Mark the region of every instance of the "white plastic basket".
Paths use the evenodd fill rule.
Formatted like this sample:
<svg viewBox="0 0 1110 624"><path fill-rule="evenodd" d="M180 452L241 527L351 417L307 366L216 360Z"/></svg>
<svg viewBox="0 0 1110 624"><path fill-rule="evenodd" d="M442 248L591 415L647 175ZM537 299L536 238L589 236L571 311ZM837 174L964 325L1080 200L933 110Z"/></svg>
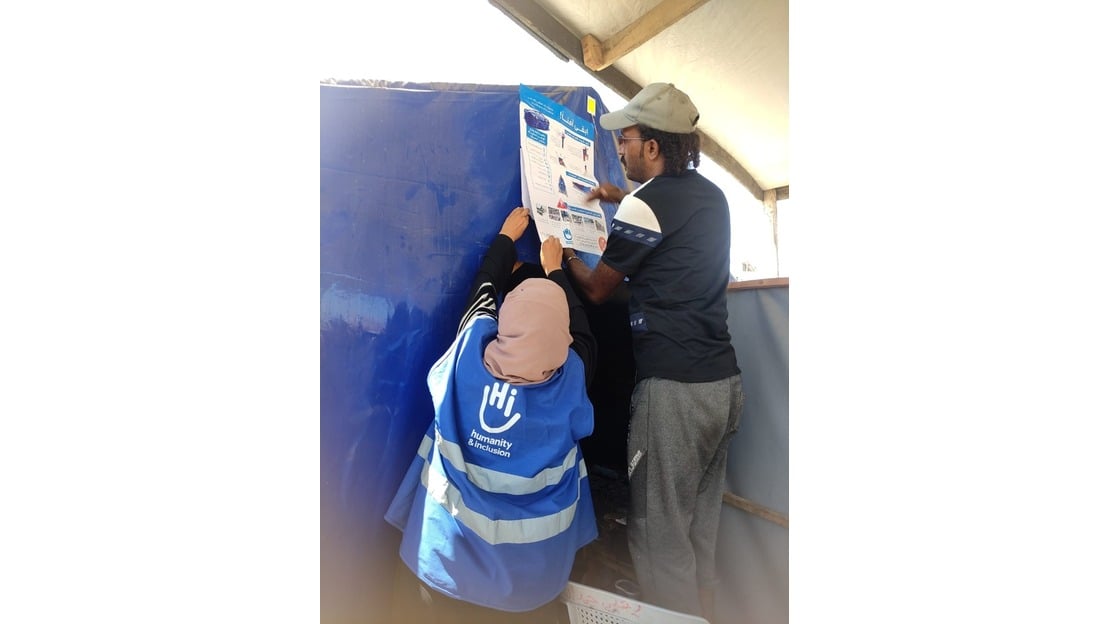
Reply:
<svg viewBox="0 0 1110 624"><path fill-rule="evenodd" d="M709 624L705 618L666 609L596 588L570 581L560 596L561 601L567 606L571 624Z"/></svg>

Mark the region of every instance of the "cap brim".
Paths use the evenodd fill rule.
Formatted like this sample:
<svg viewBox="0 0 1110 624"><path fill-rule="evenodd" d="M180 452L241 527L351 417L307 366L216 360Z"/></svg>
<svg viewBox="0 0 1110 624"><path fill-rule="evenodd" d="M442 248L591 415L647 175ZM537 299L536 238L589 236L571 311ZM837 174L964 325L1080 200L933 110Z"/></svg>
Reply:
<svg viewBox="0 0 1110 624"><path fill-rule="evenodd" d="M616 130L631 126L636 125L636 121L629 117L623 109L616 111L601 115L599 119L599 123L602 128L606 130Z"/></svg>

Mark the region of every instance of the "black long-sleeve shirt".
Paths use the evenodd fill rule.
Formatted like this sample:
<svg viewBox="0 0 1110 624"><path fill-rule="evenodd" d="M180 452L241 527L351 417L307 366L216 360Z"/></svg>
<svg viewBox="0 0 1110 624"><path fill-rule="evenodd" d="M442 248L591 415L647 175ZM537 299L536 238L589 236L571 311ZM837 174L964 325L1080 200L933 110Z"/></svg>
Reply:
<svg viewBox="0 0 1110 624"><path fill-rule="evenodd" d="M497 319L497 305L504 294L517 257L514 241L506 235L499 233L490 246L472 283L466 309L459 324L457 334L476 316L483 315ZM590 329L588 318L582 304L563 271L559 269L546 276L562 288L567 298L570 315L569 329L572 339L571 347L584 362L586 386L591 383L596 363L597 351L596 341Z"/></svg>

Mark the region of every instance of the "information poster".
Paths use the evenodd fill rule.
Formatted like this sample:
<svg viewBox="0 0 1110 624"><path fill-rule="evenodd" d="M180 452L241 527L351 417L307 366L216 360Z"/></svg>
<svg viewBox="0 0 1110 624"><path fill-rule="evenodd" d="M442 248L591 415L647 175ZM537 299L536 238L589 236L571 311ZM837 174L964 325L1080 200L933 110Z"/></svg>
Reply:
<svg viewBox="0 0 1110 624"><path fill-rule="evenodd" d="M593 175L595 129L593 123L583 119L568 109L534 90L520 85L520 111L522 194L525 206L529 208L541 241L550 236L558 237L564 246L588 253L600 255L605 248L608 230L599 200L586 200L587 194L598 185Z"/></svg>

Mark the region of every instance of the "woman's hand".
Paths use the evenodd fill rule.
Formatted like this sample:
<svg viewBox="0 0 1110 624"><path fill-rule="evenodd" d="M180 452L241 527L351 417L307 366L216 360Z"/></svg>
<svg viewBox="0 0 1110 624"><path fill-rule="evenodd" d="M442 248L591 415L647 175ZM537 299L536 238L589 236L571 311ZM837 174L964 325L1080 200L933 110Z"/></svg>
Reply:
<svg viewBox="0 0 1110 624"><path fill-rule="evenodd" d="M529 224L530 218L529 210L524 207L519 207L512 210L504 222L502 227L499 233L510 237L514 242L518 241Z"/></svg>
<svg viewBox="0 0 1110 624"><path fill-rule="evenodd" d="M540 253L541 265L548 276L552 271L560 269L563 261L563 247L560 241L554 236L549 236L541 245Z"/></svg>

